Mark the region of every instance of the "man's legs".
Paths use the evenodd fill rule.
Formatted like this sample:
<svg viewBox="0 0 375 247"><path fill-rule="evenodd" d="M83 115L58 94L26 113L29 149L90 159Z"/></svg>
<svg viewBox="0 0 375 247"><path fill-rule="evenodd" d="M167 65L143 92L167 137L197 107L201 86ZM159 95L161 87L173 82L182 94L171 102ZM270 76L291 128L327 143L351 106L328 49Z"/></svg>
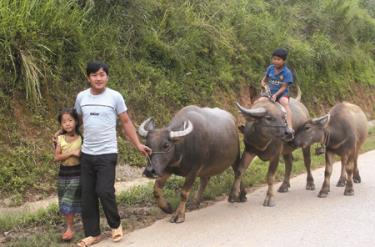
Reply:
<svg viewBox="0 0 375 247"><path fill-rule="evenodd" d="M97 156L98 160L98 166L96 167L97 173L97 181L95 190L97 195L98 196L103 207L103 210L107 219L108 224L112 229L116 229L120 226L121 222L117 207L117 203L116 202L114 185L115 181L115 171L117 160L117 154L105 154Z"/></svg>
<svg viewBox="0 0 375 247"><path fill-rule="evenodd" d="M95 156L81 153L81 191L82 218L85 234L86 237L91 236L100 236L100 220L99 209L98 198L96 194L95 187L97 180L95 169Z"/></svg>

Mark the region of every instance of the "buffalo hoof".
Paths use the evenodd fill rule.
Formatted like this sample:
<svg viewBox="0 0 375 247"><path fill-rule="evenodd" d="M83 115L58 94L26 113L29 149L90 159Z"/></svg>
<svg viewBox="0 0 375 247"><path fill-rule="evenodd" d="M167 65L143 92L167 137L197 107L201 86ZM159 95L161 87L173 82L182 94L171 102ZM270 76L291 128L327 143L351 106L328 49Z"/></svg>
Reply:
<svg viewBox="0 0 375 247"><path fill-rule="evenodd" d="M353 196L354 194L354 189L352 188L346 188L344 192L344 195L347 196Z"/></svg>
<svg viewBox="0 0 375 247"><path fill-rule="evenodd" d="M239 198L239 202L246 202L247 201L246 192L247 191L241 191L240 194Z"/></svg>
<svg viewBox="0 0 375 247"><path fill-rule="evenodd" d="M315 190L315 186L314 182L307 182L306 186L306 190L313 190L311 191Z"/></svg>
<svg viewBox="0 0 375 247"><path fill-rule="evenodd" d="M236 202L240 202L240 200L239 196L237 196L232 193L231 193L228 198L228 202L232 203Z"/></svg>
<svg viewBox="0 0 375 247"><path fill-rule="evenodd" d="M291 186L287 183L283 182L281 186L279 187L278 192L283 193L288 192L288 188Z"/></svg>
<svg viewBox="0 0 375 247"><path fill-rule="evenodd" d="M344 187L346 183L346 179L341 179L337 182L336 186L339 187Z"/></svg>
<svg viewBox="0 0 375 247"><path fill-rule="evenodd" d="M275 205L274 200L271 198L266 198L264 201L263 206L270 207L274 207Z"/></svg>
<svg viewBox="0 0 375 247"><path fill-rule="evenodd" d="M183 223L185 220L185 216L184 214L182 215L177 213L171 217L170 220L171 223Z"/></svg>
<svg viewBox="0 0 375 247"><path fill-rule="evenodd" d="M361 183L361 177L359 175L355 175L354 177L353 175L353 182L356 183Z"/></svg>
<svg viewBox="0 0 375 247"><path fill-rule="evenodd" d="M167 206L163 207L160 207L162 211L168 214L172 214L173 212L172 205L171 207L170 203L167 203Z"/></svg>
<svg viewBox="0 0 375 247"><path fill-rule="evenodd" d="M318 195L319 198L326 198L328 196L328 192L324 191L320 191Z"/></svg>

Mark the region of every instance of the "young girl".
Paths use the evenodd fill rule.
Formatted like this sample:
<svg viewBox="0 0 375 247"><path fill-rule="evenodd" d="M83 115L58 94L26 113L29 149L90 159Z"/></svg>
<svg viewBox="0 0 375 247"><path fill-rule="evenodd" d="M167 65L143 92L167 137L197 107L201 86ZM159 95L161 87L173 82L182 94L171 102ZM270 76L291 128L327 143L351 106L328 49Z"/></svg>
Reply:
<svg viewBox="0 0 375 247"><path fill-rule="evenodd" d="M58 178L58 189L59 209L61 214L65 217L67 228L62 237L63 240L67 241L72 239L74 234L73 226L74 220L74 214L81 214L80 196L81 198L80 185L80 175L81 171L79 159L82 140L79 130L80 125L78 115L74 109L63 109L58 117L58 122L61 124L62 134L57 137L57 143L55 151L55 161L60 161L60 168Z"/></svg>

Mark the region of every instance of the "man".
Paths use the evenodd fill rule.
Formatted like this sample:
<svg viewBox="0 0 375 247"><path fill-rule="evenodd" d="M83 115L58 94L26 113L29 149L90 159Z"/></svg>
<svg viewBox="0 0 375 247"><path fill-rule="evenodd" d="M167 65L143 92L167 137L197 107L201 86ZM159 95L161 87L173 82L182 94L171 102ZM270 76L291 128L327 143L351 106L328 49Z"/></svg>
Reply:
<svg viewBox="0 0 375 247"><path fill-rule="evenodd" d="M82 239L78 244L80 246L87 246L95 244L101 240L99 205L100 200L108 223L112 230L112 239L116 242L121 240L123 236L123 232L116 202L114 185L115 179L115 168L117 161L117 155L118 151L117 146L116 125L118 116L121 126L131 142L142 154L147 155L151 153L151 149L141 143L138 138L136 131L128 114L126 105L124 99L120 93L107 87L109 75L109 66L101 62L91 62L87 64L86 72L90 88L79 93L76 99L75 106L76 111L82 116L84 133L84 140L81 151L81 161L82 215L83 224L86 238Z"/></svg>

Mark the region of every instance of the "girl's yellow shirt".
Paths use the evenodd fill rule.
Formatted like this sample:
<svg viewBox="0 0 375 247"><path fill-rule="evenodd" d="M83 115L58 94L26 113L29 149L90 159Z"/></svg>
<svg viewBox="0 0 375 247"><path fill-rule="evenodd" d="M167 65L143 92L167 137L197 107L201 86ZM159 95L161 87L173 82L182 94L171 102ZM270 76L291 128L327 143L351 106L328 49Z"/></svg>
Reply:
<svg viewBox="0 0 375 247"><path fill-rule="evenodd" d="M82 141L82 140L81 136L78 136L78 138L72 142L67 142L65 138L65 135L59 135L58 138L58 143L60 146L63 154L71 151L81 149ZM70 157L63 161L62 164L65 166L74 166L79 164L80 162L78 157L74 156L70 156Z"/></svg>

